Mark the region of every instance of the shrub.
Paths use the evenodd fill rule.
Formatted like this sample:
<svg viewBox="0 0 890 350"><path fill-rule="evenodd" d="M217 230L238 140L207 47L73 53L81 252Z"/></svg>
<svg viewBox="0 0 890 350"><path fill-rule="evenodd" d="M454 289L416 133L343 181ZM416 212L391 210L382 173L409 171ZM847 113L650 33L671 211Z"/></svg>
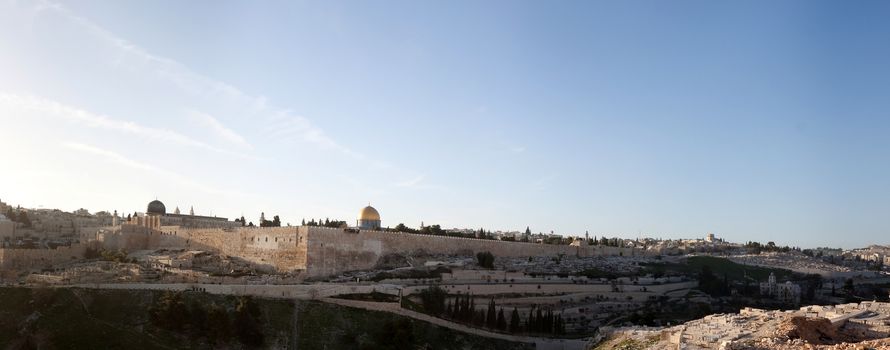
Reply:
<svg viewBox="0 0 890 350"><path fill-rule="evenodd" d="M493 265L495 260L494 255L490 252L486 251L484 252L480 252L476 254L478 265L481 267L490 269L494 267Z"/></svg>

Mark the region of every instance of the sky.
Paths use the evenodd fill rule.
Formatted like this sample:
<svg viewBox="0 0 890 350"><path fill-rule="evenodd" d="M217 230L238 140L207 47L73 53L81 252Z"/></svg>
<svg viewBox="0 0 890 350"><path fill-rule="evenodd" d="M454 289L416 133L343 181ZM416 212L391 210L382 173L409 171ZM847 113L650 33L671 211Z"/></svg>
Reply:
<svg viewBox="0 0 890 350"><path fill-rule="evenodd" d="M730 241L774 241L779 245L849 247L890 243L890 20L890 3L881 1L560 1L316 1L221 2L215 1L0 1L0 200L25 207L141 212L152 199L196 213L257 221L261 211L295 225L305 218L330 218L354 222L359 210L370 203L380 211L384 226L432 224L493 230L522 230L617 237L696 238L711 232Z"/></svg>

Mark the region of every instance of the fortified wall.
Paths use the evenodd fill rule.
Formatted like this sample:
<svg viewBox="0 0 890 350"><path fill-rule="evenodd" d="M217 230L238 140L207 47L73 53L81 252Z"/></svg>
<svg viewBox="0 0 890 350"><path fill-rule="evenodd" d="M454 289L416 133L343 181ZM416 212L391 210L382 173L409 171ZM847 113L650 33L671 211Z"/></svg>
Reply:
<svg viewBox="0 0 890 350"><path fill-rule="evenodd" d="M617 247L556 245L402 233L367 230L353 231L343 229L308 226L265 228L204 229L163 226L158 229L133 225L122 225L120 230L104 234L99 238L107 249L125 249L131 252L139 250L174 249L199 250L213 252L242 260L265 272L292 273L305 273L305 277L323 277L354 270L365 270L374 268L381 257L390 254L412 254L422 252L430 254L474 255L478 252L487 251L498 257L556 256L560 255L586 257L599 256L633 256L646 254L645 250Z"/></svg>
<svg viewBox="0 0 890 350"><path fill-rule="evenodd" d="M242 260L264 272L297 273L306 269L306 243L298 238L298 227L248 228L222 229L218 228L184 228L177 226L163 226L158 229L132 225L122 225L119 232L104 235L101 239L106 249L124 249L130 252L138 250L177 249L208 251Z"/></svg>
<svg viewBox="0 0 890 350"><path fill-rule="evenodd" d="M340 229L304 226L299 228L300 237L305 236L308 242L306 266L308 276L312 277L333 275L344 271L372 269L380 257L392 253L407 254L421 251L432 254L469 254L474 255L478 252L487 251L498 257L556 256L561 255L585 257L600 256L625 256L646 255L645 251L640 249L597 246L578 246L542 244L432 235L363 230L357 233L352 233Z"/></svg>
<svg viewBox="0 0 890 350"><path fill-rule="evenodd" d="M53 249L28 249L8 248L0 249L0 269L7 270L21 270L42 269L51 268L53 265L73 260L82 259L85 251L90 244L73 244L70 246L64 246Z"/></svg>

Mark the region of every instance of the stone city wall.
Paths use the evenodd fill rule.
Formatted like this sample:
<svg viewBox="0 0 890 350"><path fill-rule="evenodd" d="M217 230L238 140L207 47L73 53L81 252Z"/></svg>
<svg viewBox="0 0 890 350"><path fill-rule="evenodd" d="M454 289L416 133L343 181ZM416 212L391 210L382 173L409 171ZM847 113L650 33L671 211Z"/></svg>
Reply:
<svg viewBox="0 0 890 350"><path fill-rule="evenodd" d="M444 236L439 236L364 230L356 233L337 228L302 226L298 227L211 229L186 228L174 226L164 226L157 229L132 225L122 225L120 230L104 235L100 238L106 248L131 251L152 249L179 249L208 251L242 259L264 271L287 272L306 272L307 277L323 277L353 270L365 270L374 268L381 257L390 254L410 254L421 251L431 254L474 255L478 252L488 251L497 257L555 256L561 255L586 257L597 256L627 256L646 255L646 251L640 249L596 246L582 246L554 245Z"/></svg>
<svg viewBox="0 0 890 350"><path fill-rule="evenodd" d="M26 249L10 248L0 249L0 269L15 270L23 270L51 268L52 265L83 258L84 253L89 244L73 244L70 246L64 246L53 249Z"/></svg>
<svg viewBox="0 0 890 350"><path fill-rule="evenodd" d="M300 235L308 237L307 272L310 277L327 276L350 270L363 270L373 268L381 256L394 253L407 254L422 251L432 254L467 254L474 255L478 252L489 251L496 257L516 257L572 255L583 257L600 256L631 256L647 254L641 249L595 246L584 246L554 245L469 238L363 230L357 233L352 233L339 229L319 227L300 227Z"/></svg>
<svg viewBox="0 0 890 350"><path fill-rule="evenodd" d="M122 225L120 232L104 236L104 246L109 249L124 249L131 252L138 250L173 249L198 250L212 252L243 260L261 270L287 273L306 270L306 241L297 236L297 227L251 228L222 229L216 228L185 228L174 226L163 226L158 230L140 226Z"/></svg>

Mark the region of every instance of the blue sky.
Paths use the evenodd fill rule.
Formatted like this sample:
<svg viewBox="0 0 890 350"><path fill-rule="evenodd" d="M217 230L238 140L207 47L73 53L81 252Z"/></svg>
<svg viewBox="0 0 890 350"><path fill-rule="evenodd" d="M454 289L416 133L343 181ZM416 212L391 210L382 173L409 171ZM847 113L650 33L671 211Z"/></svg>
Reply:
<svg viewBox="0 0 890 350"><path fill-rule="evenodd" d="M803 246L854 246L890 242L890 41L890 5L885 2L760 1L466 2L130 2L108 1L35 2L1 0L0 5L0 139L5 155L0 177L0 199L15 204L72 209L139 211L153 198L199 213L256 220L262 210L295 224L303 218L331 217L353 221L359 209L369 202L380 210L385 225L438 223L444 226L582 234L634 237L700 237L709 231L733 241L756 240Z"/></svg>

